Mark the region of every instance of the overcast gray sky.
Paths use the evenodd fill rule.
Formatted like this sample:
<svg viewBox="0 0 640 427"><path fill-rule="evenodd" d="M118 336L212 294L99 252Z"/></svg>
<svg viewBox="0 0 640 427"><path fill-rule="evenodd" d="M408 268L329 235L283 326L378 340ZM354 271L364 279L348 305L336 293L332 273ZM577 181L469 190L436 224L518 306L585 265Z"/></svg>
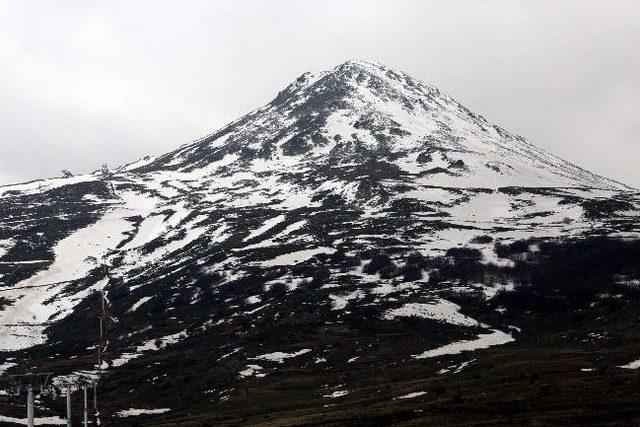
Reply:
<svg viewBox="0 0 640 427"><path fill-rule="evenodd" d="M77 173L95 170L103 161L116 166L150 154L159 154L204 135L273 98L287 84L305 71L326 69L349 58L371 59L397 68L438 87L474 111L558 155L591 170L640 188L640 1L533 0L529 1L324 0L186 1L55 1L1 0L0 5L0 184L60 174L62 167Z"/></svg>

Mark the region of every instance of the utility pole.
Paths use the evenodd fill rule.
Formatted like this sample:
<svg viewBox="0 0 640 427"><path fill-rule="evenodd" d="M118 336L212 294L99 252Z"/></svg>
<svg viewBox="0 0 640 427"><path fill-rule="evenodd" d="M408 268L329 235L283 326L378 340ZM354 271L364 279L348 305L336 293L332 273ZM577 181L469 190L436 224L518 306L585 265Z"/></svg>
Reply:
<svg viewBox="0 0 640 427"><path fill-rule="evenodd" d="M29 384L27 388L27 423L28 427L34 427L34 421L35 415L34 404L33 385Z"/></svg>
<svg viewBox="0 0 640 427"><path fill-rule="evenodd" d="M99 316L99 334L98 355L98 372L100 373L102 366L102 359L103 339L104 334L103 331L103 322L104 316Z"/></svg>
<svg viewBox="0 0 640 427"><path fill-rule="evenodd" d="M104 327L104 315L101 315L100 317L99 315L100 333L100 341L102 342L104 334L103 325Z"/></svg>
<svg viewBox="0 0 640 427"><path fill-rule="evenodd" d="M84 427L88 427L88 418L87 399L87 385L83 386L84 402L84 418L83 416L84 423Z"/></svg>
<svg viewBox="0 0 640 427"><path fill-rule="evenodd" d="M66 391L66 410L67 426L70 427L72 426L72 415L71 394L71 387L67 384Z"/></svg>
<svg viewBox="0 0 640 427"><path fill-rule="evenodd" d="M99 332L98 355L98 381L101 377L102 365L102 353L104 345L104 328L106 316L104 290L100 290L101 308L101 314L99 317ZM98 392L97 381L93 386L93 390L94 410L97 414L97 390Z"/></svg>
<svg viewBox="0 0 640 427"><path fill-rule="evenodd" d="M100 298L101 314L99 317L99 333L98 356L98 372L100 373L102 366L102 356L104 333L104 319L106 319L105 296L104 289L100 289L99 294Z"/></svg>
<svg viewBox="0 0 640 427"><path fill-rule="evenodd" d="M106 310L106 300L104 287L99 290L100 306L101 313L99 317L99 333L97 378L95 378L92 384L93 390L93 403L94 417L97 423L99 423L99 417L100 413L98 409L98 382L100 381L102 372L102 363L104 347L104 340L105 336L104 331L106 324L107 315ZM109 267L106 263L102 263L102 272L103 278L107 280L110 278L109 273ZM86 427L87 411L86 413L87 401L87 392L86 385L84 390L85 396L85 425Z"/></svg>

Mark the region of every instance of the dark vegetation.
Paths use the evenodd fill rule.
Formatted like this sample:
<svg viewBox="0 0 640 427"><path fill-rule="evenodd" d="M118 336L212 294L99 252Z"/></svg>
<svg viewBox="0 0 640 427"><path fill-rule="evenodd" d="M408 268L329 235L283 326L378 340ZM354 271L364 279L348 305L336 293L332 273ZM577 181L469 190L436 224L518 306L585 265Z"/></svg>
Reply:
<svg viewBox="0 0 640 427"><path fill-rule="evenodd" d="M465 338L442 326L413 317L394 322L381 320L385 309L368 298L349 301L341 324L332 324L330 312L320 308L325 300L323 288L299 288L299 292L282 292L273 302L283 316L274 321L267 313L246 336L226 337L226 348L240 346L265 345L270 348L301 348L326 349L329 369L311 369L313 361L302 356L282 371L271 371L272 366L262 363L268 375L262 379L246 379L246 389L233 389L229 402L207 404L148 420L140 419L141 425L219 425L242 424L259 425L306 424L331 425L510 425L533 422L542 425L601 425L611 421L633 425L640 417L638 394L632 391L640 384L633 373L614 367L619 362L612 345L629 355L621 360L632 359L640 350L640 334L634 326L639 313L637 289L626 283L639 278L640 242L603 238L590 238L576 241L531 241L496 245L502 257L513 260L512 266L504 267L482 263L479 251L471 248L456 248L439 257L427 257L408 251L402 256L392 249L362 251L366 271L381 275L390 268L400 271L407 265L431 277L422 285L433 290L445 283L516 283L513 290L500 292L490 301L480 294L447 294L469 314L504 329L513 324L527 331L513 344L486 350L468 367L456 375L437 375L439 360L412 361L406 354L430 346L429 341ZM182 387L196 388L229 382L215 390L228 390L235 381L233 373L244 366L241 358L202 371L197 357L192 359L188 376L179 381ZM608 312L610 339L599 344L610 349L606 354L582 340L590 333L602 331L601 317ZM348 399L332 401L321 397L323 387L345 383L350 392ZM426 389L427 396L396 402L393 397ZM334 265L349 258L340 254L322 258L323 265ZM364 348L361 361L345 364L345 359ZM296 390L295 396L281 398L281 393ZM318 270L324 281L330 280L325 269ZM584 373L580 368L597 366L593 372ZM601 295L624 295L611 301ZM497 307L505 308L504 314L495 313ZM217 377L210 384L202 378ZM615 365L607 369L606 359ZM290 312L288 307L304 309ZM599 404L584 406L585 401ZM167 391L177 385L167 384Z"/></svg>
<svg viewBox="0 0 640 427"><path fill-rule="evenodd" d="M569 244L558 242L543 242L539 244L539 252L530 254L531 262L517 261L514 267L509 273L519 285L514 292L502 293L496 299L496 304L504 304L513 312L525 312L529 310L540 312L557 312L565 310L579 310L588 308L592 302L602 295L622 295L625 302L640 298L640 288L623 284L618 277L639 279L640 275L640 241L636 240L628 241L606 238L590 238ZM514 247L506 252L513 257ZM514 253L520 253L521 248Z"/></svg>
<svg viewBox="0 0 640 427"><path fill-rule="evenodd" d="M640 414L633 409L639 402L633 391L638 384L631 373L611 367L588 375L588 393L601 399L600 407L575 411L580 402L575 390L585 386L585 374L579 368L627 363L640 355L640 335L636 326L640 293L632 281L639 279L640 241L596 237L570 241L495 242L497 255L512 262L510 266L486 264L475 244L492 244L488 236L480 236L468 247L452 248L441 256L426 257L418 252L393 245L361 251L357 256L343 248L288 267L246 269L249 274L223 285L224 272L206 268L227 258L226 250L194 241L172 265L154 267L154 280L110 281L107 294L119 322L109 325L109 337L123 349L143 340L187 330L190 337L178 344L131 361L113 373L102 389L104 413L153 398L152 407L172 407L173 412L159 416L135 418L137 425L280 425L284 424L355 425L415 424L419 425L476 424L511 425L519 420L538 420L540 424L584 425L611 418L637 420ZM348 301L344 310L331 310L329 295L363 288L350 274L360 264L366 273L388 279L392 283L415 282L417 289L402 301L421 300L434 293L460 305L463 313L501 330L522 329L515 343L453 358L448 364L478 359L457 375L437 375L445 366L440 359L413 360L410 356L452 341L474 338L479 328L457 328L424 318L383 319L386 309L398 307L398 293L390 293L383 301L368 293ZM66 344L45 347L25 357L53 372L62 372L82 362L91 364L96 354L85 349L95 340L96 298L87 298L69 318L48 330L53 341ZM281 365L249 359L273 351L296 351L306 347L313 351ZM495 285L513 283L513 289L501 291L489 300L481 291L452 292L451 285ZM239 379L237 374L248 364L260 364L267 377ZM321 397L340 385L351 393L341 401ZM394 402L396 396L424 390L429 393L421 398ZM123 313L146 294L154 297L126 317ZM206 319L223 324L206 330L188 327ZM287 275L302 277L294 292L282 278ZM592 333L608 337L595 348L588 339ZM131 425L131 421L112 418L109 425ZM64 411L63 399L55 399L50 407ZM260 295L261 303L245 304L246 297ZM258 259L275 257L276 252L257 255ZM328 361L316 365L314 358L321 356ZM63 356L79 354L79 358L65 360ZM322 234L320 221L311 224ZM324 287L338 283L341 289ZM356 362L345 363L358 354Z"/></svg>

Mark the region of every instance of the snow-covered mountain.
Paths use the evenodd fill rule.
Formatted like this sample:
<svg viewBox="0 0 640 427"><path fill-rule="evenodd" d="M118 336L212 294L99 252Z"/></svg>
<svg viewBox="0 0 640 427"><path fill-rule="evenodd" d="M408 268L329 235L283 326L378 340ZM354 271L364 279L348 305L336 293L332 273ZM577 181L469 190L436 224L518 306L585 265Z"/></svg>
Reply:
<svg viewBox="0 0 640 427"><path fill-rule="evenodd" d="M349 369L367 359L367 366L385 369L402 361L429 361L429 375L463 370L459 354L519 341L522 330L504 297L521 286L523 263L544 264L547 255L559 250L549 242L638 237L640 194L628 186L597 175L558 158L472 112L437 89L390 68L366 61L348 61L328 71L304 74L277 95L273 101L204 138L161 156L146 158L106 174L99 173L0 187L0 363L0 370L49 369L60 377L82 370L95 372L97 291L107 291L109 317L103 379L112 412L133 407L138 391L122 395L134 385L146 394L177 387L175 381L186 376L181 354L199 355L194 369L209 382L189 381L188 389L236 410L243 389L286 380L287 375L311 376L304 389L320 406L359 392L349 382ZM637 270L625 268L615 272L620 283L635 283ZM169 407L177 414L196 410L181 399ZM230 422L223 410L215 410L218 422ZM330 365L336 376L320 376ZM131 373L141 376L132 384Z"/></svg>
<svg viewBox="0 0 640 427"><path fill-rule="evenodd" d="M389 162L391 177L412 176L416 184L495 188L505 186L580 186L621 189L624 185L605 179L559 159L477 115L435 88L416 80L401 72L366 61L348 61L330 71L304 74L279 94L273 101L201 140L159 157L130 165L123 170L145 172L192 172L199 178L204 173L221 173L227 175L242 171L257 173L323 173L320 164L348 171L360 164L375 160Z"/></svg>

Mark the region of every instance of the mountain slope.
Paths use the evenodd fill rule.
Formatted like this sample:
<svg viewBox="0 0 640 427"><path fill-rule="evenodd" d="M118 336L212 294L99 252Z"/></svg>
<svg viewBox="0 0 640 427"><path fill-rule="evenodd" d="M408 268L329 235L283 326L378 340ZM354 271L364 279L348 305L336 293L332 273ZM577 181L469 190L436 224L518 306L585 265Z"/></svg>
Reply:
<svg viewBox="0 0 640 427"><path fill-rule="evenodd" d="M612 367L640 356L631 327L638 269L633 262L638 234L640 194L627 186L596 175L557 158L471 112L441 92L398 71L366 61L349 61L325 72L304 74L266 105L201 140L160 156L141 160L108 174L94 174L0 187L0 344L2 368L14 373L29 369L52 370L59 380L83 370L96 374L96 318L100 313L99 290L106 290L108 314L103 370L104 416L113 425L122 420L114 415L153 395L171 411L149 416L150 423L198 422L243 423L235 417L250 417L252 424L281 412L295 419L296 410L316 415L333 401L360 410L374 401L387 418L397 413L386 406L397 397L409 408L412 399L422 396L405 378L421 378L432 394L440 375L454 376L475 360L481 367L494 358L507 366L536 347L534 337L556 346L625 333L627 346L604 356ZM613 328L597 324L611 300L625 302ZM567 272L558 260L569 257L589 266L582 272ZM178 388L206 399L202 405L171 397ZM275 394L296 389L300 396L273 400ZM350 411L336 412L336 423L352 420ZM246 402L253 390L260 397L251 405ZM384 380L372 373L392 370ZM549 318L547 306L560 311ZM562 355L562 347L544 350ZM54 400L47 405L54 412L59 402ZM184 414L199 414L194 422Z"/></svg>

